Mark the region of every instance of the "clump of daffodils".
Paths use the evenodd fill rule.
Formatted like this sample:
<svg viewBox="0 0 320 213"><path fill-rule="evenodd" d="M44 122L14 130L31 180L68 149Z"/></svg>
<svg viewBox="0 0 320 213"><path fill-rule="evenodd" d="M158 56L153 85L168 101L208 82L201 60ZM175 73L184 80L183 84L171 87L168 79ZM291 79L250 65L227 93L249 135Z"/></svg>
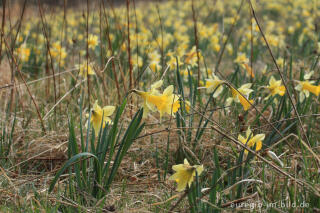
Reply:
<svg viewBox="0 0 320 213"><path fill-rule="evenodd" d="M310 94L310 92L317 96L319 96L320 92L320 85L312 85L316 82L314 81L309 81L309 80L314 73L314 71L309 72L304 75L304 80L302 81L297 81L298 85L294 88L301 93L299 93L299 98L300 102L303 102L305 98L308 98Z"/></svg>
<svg viewBox="0 0 320 213"><path fill-rule="evenodd" d="M107 123L111 124L112 122L109 116L111 116L115 110L115 106L105 106L102 108L98 105L98 101L96 100L91 111L91 117L90 122L94 129L96 137L98 135L100 131L100 127L103 129ZM89 113L85 116L89 117Z"/></svg>
<svg viewBox="0 0 320 213"><path fill-rule="evenodd" d="M242 85L239 89L238 87L238 92L236 89L232 88L231 87L232 97L229 97L226 101L227 106L230 106L233 101L241 104L243 107L245 111L249 109L251 105L252 103L253 105L253 100L250 100L248 99L250 94L253 90L251 88L252 84L250 83L249 83ZM238 93L240 92L241 94Z"/></svg>
<svg viewBox="0 0 320 213"><path fill-rule="evenodd" d="M177 112L180 107L179 96L173 93L174 88L173 85L168 86L163 92L162 94L160 93L158 89L162 86L163 82L162 80L156 82L151 86L151 90L146 92L142 91L134 90L134 92L141 96L144 100L144 104L143 105L145 113L144 116L145 118L149 111L154 111L158 110L160 114L160 119L161 119L163 115L167 114L171 116L172 116Z"/></svg>
<svg viewBox="0 0 320 213"><path fill-rule="evenodd" d="M278 94L278 95L283 96L285 93L285 87L281 84L281 80L276 80L272 75L269 81L269 85L266 88L268 89L270 94L264 99L267 100L270 96L274 96Z"/></svg>
<svg viewBox="0 0 320 213"><path fill-rule="evenodd" d="M254 147L255 145L257 151L261 150L262 146L262 141L264 140L265 136L265 134L258 134L254 136L249 126L246 132L246 137L243 137L243 136L239 134L238 136L238 140L245 145L250 148ZM249 151L245 150L245 154L248 154L248 152Z"/></svg>
<svg viewBox="0 0 320 213"><path fill-rule="evenodd" d="M177 191L180 192L186 189L187 186L190 187L197 173L198 176L200 176L203 171L204 170L203 165L195 165L191 166L187 160L188 159L184 159L184 164L182 164L174 165L172 168L176 173L169 177L169 180L173 180L177 182L178 186L177 187Z"/></svg>

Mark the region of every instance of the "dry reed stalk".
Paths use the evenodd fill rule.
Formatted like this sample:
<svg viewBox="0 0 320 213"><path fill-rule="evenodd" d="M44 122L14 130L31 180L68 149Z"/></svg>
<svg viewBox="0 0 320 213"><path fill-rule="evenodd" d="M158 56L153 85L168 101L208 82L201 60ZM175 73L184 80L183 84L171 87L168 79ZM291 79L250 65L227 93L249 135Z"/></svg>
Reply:
<svg viewBox="0 0 320 213"><path fill-rule="evenodd" d="M54 94L54 101L55 105L57 101L57 92L56 83L55 72L53 64L53 58L51 53L50 44L49 36L46 27L45 22L45 18L43 12L43 8L41 7L40 0L38 0L38 6L41 20L42 24L43 33L45 37L46 41L47 51L50 57L50 63L53 76L53 80ZM56 115L56 110L55 113L54 111L55 115Z"/></svg>
<svg viewBox="0 0 320 213"><path fill-rule="evenodd" d="M85 1L87 2L87 9L86 13L87 11L86 20L86 40L87 38L86 45L86 67L87 73L86 71L87 77L87 86L88 98L88 102L89 104L90 102L90 87L89 70L89 0ZM90 103L89 105L89 112L90 110L90 106L91 108Z"/></svg>
<svg viewBox="0 0 320 213"><path fill-rule="evenodd" d="M103 12L106 23L106 33L108 42L108 46L109 50L113 56L114 52L112 46L110 35L110 31L108 19L105 9L104 1L102 0L101 1L103 8ZM120 105L121 97L120 92L120 88L118 78L116 71L116 69L115 64L113 59L112 62L112 71L115 79L116 89L117 87L118 102Z"/></svg>
<svg viewBox="0 0 320 213"><path fill-rule="evenodd" d="M198 68L197 66L198 77L197 75L198 83L198 87L200 87L201 74L200 69L200 63L199 46L199 42L197 28L197 22L196 13L194 7L194 0L192 0L191 5L192 9L192 13L194 28L194 34L196 50L197 58L197 62Z"/></svg>
<svg viewBox="0 0 320 213"><path fill-rule="evenodd" d="M133 71L131 59L131 50L130 33L130 0L128 0L126 1L127 15L127 43L128 41L127 48L128 57L129 69L129 90L132 90L133 88ZM130 101L130 117L132 118L133 113L132 112L132 107L133 101L131 96Z"/></svg>
<svg viewBox="0 0 320 213"><path fill-rule="evenodd" d="M0 44L1 42L0 51L0 59L1 59L2 51L2 45L4 34L5 16L6 18L5 14L6 10L6 0L3 0L2 5L3 3L2 7L3 5L2 12L2 20L1 29L1 33ZM1 60L0 61L0 66L1 64Z"/></svg>

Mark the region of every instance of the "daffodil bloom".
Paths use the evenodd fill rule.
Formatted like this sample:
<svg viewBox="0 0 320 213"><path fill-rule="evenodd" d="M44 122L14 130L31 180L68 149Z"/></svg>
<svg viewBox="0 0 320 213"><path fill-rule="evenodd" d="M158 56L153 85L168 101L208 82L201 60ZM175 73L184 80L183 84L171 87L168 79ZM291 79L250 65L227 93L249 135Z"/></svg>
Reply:
<svg viewBox="0 0 320 213"><path fill-rule="evenodd" d="M284 66L284 59L280 57L276 60L276 62L280 69L281 68Z"/></svg>
<svg viewBox="0 0 320 213"><path fill-rule="evenodd" d="M230 43L226 45L226 49L229 55L232 55L233 53L233 47Z"/></svg>
<svg viewBox="0 0 320 213"><path fill-rule="evenodd" d="M249 60L244 53L240 52L237 56L237 58L233 61L236 63L240 64L247 63L245 64L249 63Z"/></svg>
<svg viewBox="0 0 320 213"><path fill-rule="evenodd" d="M188 42L187 44L184 40L182 43L178 44L178 46L176 48L176 52L179 57L183 57L186 53L186 51L188 47Z"/></svg>
<svg viewBox="0 0 320 213"><path fill-rule="evenodd" d="M55 58L61 62L59 63L63 62L63 61L67 56L66 49L63 47L61 45L59 41L57 41L52 44L52 48L50 50L51 55L54 59Z"/></svg>
<svg viewBox="0 0 320 213"><path fill-rule="evenodd" d="M233 61L238 64L242 67L242 68L246 70L248 75L249 76L253 78L254 78L253 68L248 65L249 61L249 60L246 56L245 54L240 52L237 56L237 58Z"/></svg>
<svg viewBox="0 0 320 213"><path fill-rule="evenodd" d="M212 75L213 73L212 69L208 68L207 71L208 75ZM202 68L202 69L205 74L205 69Z"/></svg>
<svg viewBox="0 0 320 213"><path fill-rule="evenodd" d="M254 73L252 67L250 67L247 63L243 63L242 65L241 63L242 68L243 68L247 71L247 75L250 77L254 78Z"/></svg>
<svg viewBox="0 0 320 213"><path fill-rule="evenodd" d="M88 70L87 67L87 63L85 62L83 63L80 65L79 65L78 69L79 67L79 76L81 76L81 77L86 79L87 77L87 75L95 75L95 73L93 67L89 62L88 66Z"/></svg>
<svg viewBox="0 0 320 213"><path fill-rule="evenodd" d="M172 56L170 56L170 58L167 64L167 65L171 67L169 68L172 69L172 70L176 68L177 64L177 60L178 58L178 66L182 66L183 64L180 60L179 56L178 55L176 59L176 57Z"/></svg>
<svg viewBox="0 0 320 213"><path fill-rule="evenodd" d="M188 64L192 66L196 66L197 64L197 55L196 46L193 46L193 47L186 55L185 61L187 65ZM199 57L201 57L201 53L199 51Z"/></svg>
<svg viewBox="0 0 320 213"><path fill-rule="evenodd" d="M257 151L261 150L262 146L262 141L264 140L265 136L265 134L258 134L254 136L253 135L251 130L250 127L249 127L246 132L246 138L241 135L238 135L238 140L248 147L251 148L255 146L256 146L256 151ZM249 151L245 150L245 154L248 154L248 152Z"/></svg>
<svg viewBox="0 0 320 213"><path fill-rule="evenodd" d="M161 55L156 51L152 52L149 56L150 62L150 66L149 64L150 67L153 72L160 71L161 67L160 63Z"/></svg>
<svg viewBox="0 0 320 213"><path fill-rule="evenodd" d="M29 60L30 52L30 48L27 47L25 43L23 44L17 49L17 53L19 54L21 61L25 62Z"/></svg>
<svg viewBox="0 0 320 213"><path fill-rule="evenodd" d="M115 110L115 106L106 106L102 108L98 105L98 101L96 100L93 107L92 112L90 122L94 129L96 137L99 134L101 125L102 125L102 130L105 126L107 122L108 123L111 124L112 122L109 116L111 116ZM89 116L88 114L87 117Z"/></svg>
<svg viewBox="0 0 320 213"><path fill-rule="evenodd" d="M186 100L185 103L185 108L188 114L190 111L191 103L190 102Z"/></svg>
<svg viewBox="0 0 320 213"><path fill-rule="evenodd" d="M280 94L278 95L283 96L285 93L285 88L282 84L281 86L281 80L275 80L275 79L272 75L269 81L269 85L266 88L268 89L270 93L265 99L267 99L271 96L275 96L276 94Z"/></svg>
<svg viewBox="0 0 320 213"><path fill-rule="evenodd" d="M190 71L188 71L187 67L186 69L180 70L180 76L181 76L184 78L182 79L186 81L188 78L190 72L191 77L193 74L193 72L189 70Z"/></svg>
<svg viewBox="0 0 320 213"><path fill-rule="evenodd" d="M232 97L229 97L226 101L227 106L231 106L229 105L234 101L239 103L240 102L243 107L245 111L249 109L251 105L252 103L253 105L253 100L247 100L250 94L250 93L254 90L250 89L252 84L250 83L249 83L242 85L239 89L238 87L238 91L233 88L231 89L232 95ZM242 97L245 96L246 98ZM240 92L241 94L238 93Z"/></svg>
<svg viewBox="0 0 320 213"><path fill-rule="evenodd" d="M98 40L98 36L94 35L93 36L92 34L88 36L88 48L94 49L98 44L99 43Z"/></svg>
<svg viewBox="0 0 320 213"><path fill-rule="evenodd" d="M24 38L23 37L23 36L18 35L17 39L18 39L19 42L22 42Z"/></svg>
<svg viewBox="0 0 320 213"><path fill-rule="evenodd" d="M151 87L150 91L146 92L144 92L146 96L147 95L153 95L160 96L161 94L158 89L162 86L163 82L164 81L160 80L151 85ZM151 103L147 101L147 98L144 98L143 109L143 117L145 118L151 110L152 112L156 111L156 106ZM144 93L139 91L137 93L139 94L139 92L142 93Z"/></svg>
<svg viewBox="0 0 320 213"><path fill-rule="evenodd" d="M299 96L300 103L301 102L303 102L305 98L308 98L310 94L310 92L317 96L319 96L320 92L320 85L317 86L312 84L316 83L313 81L309 81L314 72L315 71L311 71L311 72L305 74L304 77L304 81L298 81L298 85L294 88L299 91L300 91Z"/></svg>
<svg viewBox="0 0 320 213"><path fill-rule="evenodd" d="M174 91L173 85L169 85L164 91L163 94L158 94L160 95L149 93L151 92L136 91L138 90L134 91L143 98L147 107L148 108L153 110L156 107L160 114L160 120L164 114L166 114L173 115L180 107L179 96L175 94L173 94L173 89Z"/></svg>
<svg viewBox="0 0 320 213"><path fill-rule="evenodd" d="M213 72L212 74L212 78L206 79L206 85L205 83L206 92L210 94L215 90L216 90L214 94L213 95L214 98L216 98L220 95L223 90L223 88L224 87L220 86L224 81L219 79L218 76L216 76Z"/></svg>
<svg viewBox="0 0 320 213"><path fill-rule="evenodd" d="M137 67L142 67L143 65L143 59L142 57L137 55L138 54L134 54L131 59L131 64L132 64ZM111 53L107 54L111 56Z"/></svg>
<svg viewBox="0 0 320 213"><path fill-rule="evenodd" d="M172 168L176 173L169 177L169 180L173 180L177 182L178 186L176 191L180 192L186 189L187 185L190 187L197 173L198 176L200 176L203 171L204 170L203 165L197 165L191 166L187 160L188 159L184 159L184 164L182 164L174 165Z"/></svg>

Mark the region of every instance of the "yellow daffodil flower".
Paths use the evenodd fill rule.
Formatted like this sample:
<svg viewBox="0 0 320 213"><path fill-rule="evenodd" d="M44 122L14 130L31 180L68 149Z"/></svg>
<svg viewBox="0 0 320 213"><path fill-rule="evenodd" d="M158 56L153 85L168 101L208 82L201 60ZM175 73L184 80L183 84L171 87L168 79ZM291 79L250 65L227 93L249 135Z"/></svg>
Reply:
<svg viewBox="0 0 320 213"><path fill-rule="evenodd" d="M237 58L233 61L236 63L241 64L245 63L248 64L249 62L249 60L244 53L240 52L239 54L238 52Z"/></svg>
<svg viewBox="0 0 320 213"><path fill-rule="evenodd" d="M187 67L186 69L180 70L180 74L183 78L183 80L187 81L189 74L190 71L190 73L191 77L193 74L193 72L189 70L189 72L188 71Z"/></svg>
<svg viewBox="0 0 320 213"><path fill-rule="evenodd" d="M169 68L173 70L176 69L177 63L176 57L172 55L171 54L169 61L167 63L168 67L169 66L171 67ZM180 60L179 55L178 57L177 55L179 68L182 64L183 66L183 64Z"/></svg>
<svg viewBox="0 0 320 213"><path fill-rule="evenodd" d="M250 94L250 93L254 90L250 89L252 85L251 83L249 83L242 85L239 89L238 87L238 91L233 88L232 87L231 93L232 91L232 97L229 97L226 101L227 106L231 106L229 105L234 101L239 103L240 102L243 107L245 111L249 109L251 105L252 103L253 105L253 100L247 100ZM242 94L241 96L239 93L239 92ZM242 97L245 96L246 98Z"/></svg>
<svg viewBox="0 0 320 213"><path fill-rule="evenodd" d="M204 170L203 165L197 165L191 166L187 160L188 159L184 159L184 164L182 164L174 165L172 168L176 173L169 177L169 180L173 180L177 182L178 186L176 191L180 192L186 189L187 185L190 187L193 181L197 171L197 175L200 176L203 171Z"/></svg>
<svg viewBox="0 0 320 213"><path fill-rule="evenodd" d="M143 98L145 102L144 106L148 106L145 108L151 109L153 112L155 108L159 111L160 115L160 119L165 114L173 115L180 107L179 96L172 93L174 89L172 84L164 90L163 94L156 94L151 92L147 92L139 91L135 90L135 92Z"/></svg>
<svg viewBox="0 0 320 213"><path fill-rule="evenodd" d="M95 73L93 67L89 62L88 66L88 70L87 67L87 62L82 63L81 65L79 65L78 69L79 67L79 76L85 79L87 78L87 75L95 75Z"/></svg>
<svg viewBox="0 0 320 213"><path fill-rule="evenodd" d="M140 56L136 54L134 54L131 59L131 65L132 63L135 67L139 67L139 68L143 66L143 58ZM111 53L107 54L111 56Z"/></svg>
<svg viewBox="0 0 320 213"><path fill-rule="evenodd" d="M23 38L24 40L23 36L18 35L17 39L18 39L19 42L23 42Z"/></svg>
<svg viewBox="0 0 320 213"><path fill-rule="evenodd" d="M92 34L88 36L88 48L93 49L97 46L99 42L98 40L98 36L94 35L93 36Z"/></svg>
<svg viewBox="0 0 320 213"><path fill-rule="evenodd" d="M314 72L315 71L311 71L311 72L305 74L304 77L304 81L298 81L297 80L298 84L295 88L296 90L300 91L299 96L300 103L301 102L303 102L305 98L308 98L310 94L310 92L317 96L319 96L320 92L320 85L316 86L317 85L313 85L314 81L309 81Z"/></svg>
<svg viewBox="0 0 320 213"><path fill-rule="evenodd" d="M107 122L108 123L111 124L112 122L109 116L111 116L115 110L115 106L106 106L102 108L98 105L98 101L96 100L93 107L91 117L90 122L94 129L96 137L99 134L101 125L102 125L102 130L105 126ZM87 117L89 116L87 113Z"/></svg>
<svg viewBox="0 0 320 213"><path fill-rule="evenodd" d="M238 64L244 69L247 71L247 75L253 78L254 78L254 73L252 67L248 66L249 60L245 54L240 52L237 56L237 58L233 61Z"/></svg>
<svg viewBox="0 0 320 213"><path fill-rule="evenodd" d="M264 140L265 136L265 134L258 134L254 136L253 135L251 130L250 127L249 127L246 132L246 138L239 134L238 136L238 140L248 147L250 148L256 146L256 151L257 151L261 150L262 146L262 141ZM245 154L248 154L248 152L249 151L245 150Z"/></svg>
<svg viewBox="0 0 320 213"><path fill-rule="evenodd" d="M242 66L241 67L247 71L247 75L250 77L254 78L254 73L252 67L247 64L248 63L244 63L240 65Z"/></svg>
<svg viewBox="0 0 320 213"><path fill-rule="evenodd" d="M215 90L216 90L214 94L213 95L214 98L217 98L221 93L223 90L223 86L218 86L224 82L224 81L219 79L218 76L216 76L213 72L212 74L212 78L206 79L206 83L204 88L206 88L206 92L209 94L210 94ZM217 91L216 89L217 87Z"/></svg>
<svg viewBox="0 0 320 213"><path fill-rule="evenodd" d="M145 93L149 95L161 95L161 94L158 89L162 86L163 82L164 81L160 80L151 85L151 87L150 91L146 92ZM143 114L144 119L148 114L151 110L152 112L156 111L156 106L151 103L147 101L147 98L144 98L143 109L144 109ZM138 94L144 92L137 91Z"/></svg>
<svg viewBox="0 0 320 213"><path fill-rule="evenodd" d="M189 101L185 100L185 108L187 113L191 113L190 112L191 103Z"/></svg>
<svg viewBox="0 0 320 213"><path fill-rule="evenodd" d="M271 96L275 96L276 94L280 94L278 95L283 96L285 93L285 88L282 84L281 86L281 80L275 80L275 79L272 75L269 81L269 85L266 88L268 89L270 93L265 99L267 99Z"/></svg>
<svg viewBox="0 0 320 213"><path fill-rule="evenodd" d="M230 43L226 45L226 49L229 55L232 55L233 53L233 47Z"/></svg>
<svg viewBox="0 0 320 213"><path fill-rule="evenodd" d="M57 41L52 44L52 48L50 50L51 56L57 60L61 61L60 62L60 63L64 61L63 60L67 57L66 49L63 47L61 45L59 41Z"/></svg>
<svg viewBox="0 0 320 213"><path fill-rule="evenodd" d="M276 62L280 69L281 68L284 66L284 59L281 57L279 57L276 61Z"/></svg>
<svg viewBox="0 0 320 213"><path fill-rule="evenodd" d="M197 66L197 55L196 46L193 46L193 47L186 55L185 61L187 65L188 64L192 66ZM199 51L199 57L201 57L201 53Z"/></svg>
<svg viewBox="0 0 320 213"><path fill-rule="evenodd" d="M25 43L21 45L17 50L17 52L22 62L25 62L29 60L30 52L30 48L27 47Z"/></svg>
<svg viewBox="0 0 320 213"><path fill-rule="evenodd" d="M151 69L153 72L160 71L161 67L160 63L161 55L156 51L153 52L149 55L150 63L149 65Z"/></svg>

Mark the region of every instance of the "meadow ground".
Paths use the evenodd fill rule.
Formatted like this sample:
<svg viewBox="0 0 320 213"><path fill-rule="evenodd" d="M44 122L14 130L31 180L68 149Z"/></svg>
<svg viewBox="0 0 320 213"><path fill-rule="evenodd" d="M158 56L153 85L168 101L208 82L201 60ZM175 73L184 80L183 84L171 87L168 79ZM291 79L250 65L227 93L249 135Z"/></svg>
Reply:
<svg viewBox="0 0 320 213"><path fill-rule="evenodd" d="M2 0L1 4L0 94L0 212L227 212L242 211L265 212L320 212L319 100L320 88L320 1L314 0L229 0L142 1L128 0L116 5L111 1L84 1L73 5L74 1L62 1L56 5L48 5L42 1L16 1Z"/></svg>

